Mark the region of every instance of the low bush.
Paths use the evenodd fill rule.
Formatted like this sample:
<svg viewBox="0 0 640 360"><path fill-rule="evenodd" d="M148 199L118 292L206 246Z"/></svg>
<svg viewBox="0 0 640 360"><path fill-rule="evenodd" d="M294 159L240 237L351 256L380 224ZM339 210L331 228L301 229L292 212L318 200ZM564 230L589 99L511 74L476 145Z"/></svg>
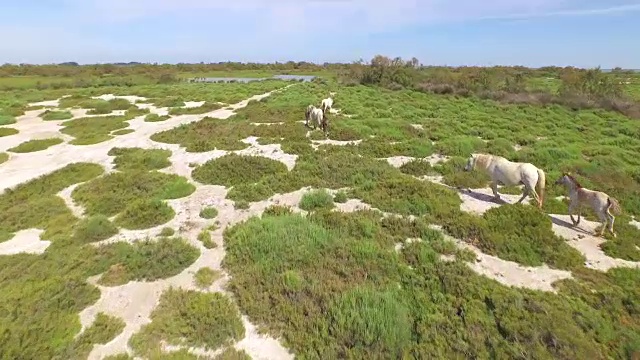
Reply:
<svg viewBox="0 0 640 360"><path fill-rule="evenodd" d="M43 139L31 140L22 143L15 147L8 149L8 151L19 153L26 153L40 151L45 150L52 146L60 144L64 142L64 140L60 138L51 138L47 139Z"/></svg>
<svg viewBox="0 0 640 360"><path fill-rule="evenodd" d="M131 281L153 281L171 277L177 275L196 261L200 254L199 250L180 238L167 238L163 237L155 241L149 240L137 242L133 244L120 242L102 246L98 251L111 259L112 264L100 279L99 283L105 286L115 286L125 284Z"/></svg>
<svg viewBox="0 0 640 360"><path fill-rule="evenodd" d="M207 184L221 185L229 187L242 184L251 184L259 181L267 176L287 172L287 167L281 162L267 158L258 156L241 156L232 153L216 159L207 162L193 170L192 175L195 180L202 183Z"/></svg>
<svg viewBox="0 0 640 360"><path fill-rule="evenodd" d="M239 340L245 336L245 330L240 319L238 309L227 297L219 293L205 293L188 290L169 289L161 296L159 304L151 315L151 323L143 326L140 332L134 335L130 340L130 344L136 355L155 358L162 355L162 341L169 345L195 347L201 347L208 350L215 350Z"/></svg>
<svg viewBox="0 0 640 360"><path fill-rule="evenodd" d="M218 271L212 269L208 267L201 268L195 273L194 278L196 285L197 286L203 289L209 288L213 283L222 277L222 274Z"/></svg>
<svg viewBox="0 0 640 360"><path fill-rule="evenodd" d="M153 113L151 113L146 116L144 120L146 122L159 122L167 120L171 117L167 115L160 115Z"/></svg>
<svg viewBox="0 0 640 360"><path fill-rule="evenodd" d="M51 121L64 120L71 119L73 116L71 112L66 110L57 111L55 110L47 110L40 115L40 116L43 120L47 121Z"/></svg>
<svg viewBox="0 0 640 360"><path fill-rule="evenodd" d="M205 207L203 208L202 208L199 214L200 217L206 219L214 219L218 214L218 210L214 207Z"/></svg>
<svg viewBox="0 0 640 360"><path fill-rule="evenodd" d="M303 195L299 204L299 207L304 210L309 211L316 210L324 208L332 208L334 205L333 198L324 188L319 190L314 190Z"/></svg>
<svg viewBox="0 0 640 360"><path fill-rule="evenodd" d="M169 158L171 155L171 151L162 149L123 148L114 147L106 154L110 156L115 156L114 160L115 168L121 171L133 170L140 171L146 171L163 169L171 165Z"/></svg>
<svg viewBox="0 0 640 360"><path fill-rule="evenodd" d="M83 244L96 242L104 240L118 233L118 229L106 216L98 214L98 215L91 216L80 221L74 228L74 240L79 243Z"/></svg>

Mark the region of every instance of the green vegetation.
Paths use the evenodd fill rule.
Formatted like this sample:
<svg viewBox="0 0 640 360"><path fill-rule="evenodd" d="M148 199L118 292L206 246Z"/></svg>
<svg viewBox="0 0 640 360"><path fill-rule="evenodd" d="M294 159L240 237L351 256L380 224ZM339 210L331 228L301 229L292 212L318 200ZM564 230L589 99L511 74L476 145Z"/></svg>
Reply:
<svg viewBox="0 0 640 360"><path fill-rule="evenodd" d="M0 66L0 88L25 88L5 92L0 103L0 124L12 123L34 102L73 95L62 100L60 108L88 108L93 113L109 113L119 107L124 116L103 116L65 121L63 132L75 137L75 144L93 144L129 132L127 121L135 117L161 121L169 117L154 116L125 101L107 101L90 98L107 93L144 96L157 106L182 107L187 100L229 104L290 84L278 81L244 84L177 84L177 76L223 74L322 71L326 78L300 84L249 105L227 120L209 118L155 134L153 140L184 146L188 151L241 150L251 145L241 140L254 136L260 144L279 144L286 153L298 155L292 171L274 160L233 154L193 167L196 181L230 187L227 197L241 210L253 202L303 188L346 189L333 196L306 196L311 213L302 218L283 206L269 206L262 215L225 230L226 268L231 276L229 288L250 320L275 337L281 336L299 358L617 358L634 358L640 350L638 269L613 269L607 272L585 269L583 256L552 233L548 213L566 214L567 203L553 198L567 191L552 184L562 171L573 171L584 186L606 192L620 200L625 213L616 220L617 239L608 237L602 248L608 255L634 261L640 260L639 233L628 221L640 210L640 145L637 113L638 75L618 70L608 73L567 68L417 68L413 62L394 64L378 57L373 65L253 64L94 66ZM43 228L42 239L53 241L44 254L0 255L0 347L3 358L84 358L91 344L107 341L119 332L116 319L102 319L95 330L75 338L80 329L77 313L97 300L100 292L86 280L102 273L100 282L110 286L134 280L151 281L177 274L194 263L199 251L176 237L173 228L163 228L157 241L95 245L123 228L160 226L174 216L165 201L190 195L195 187L184 178L155 171L168 166L165 150L112 149L118 171L96 179L104 170L96 164L76 164L0 194L0 241L7 241L20 229ZM229 346L241 336L241 325L222 325L217 316L240 324L235 307L224 296L174 290L171 296L165 294L152 322L131 340L136 357L197 359L185 350L160 354L160 343L225 350L218 358L241 359L247 357ZM460 211L461 201L457 191L416 178L441 175L448 186L485 187L489 178L479 172L461 172L469 151L482 151L536 164L547 172L547 197L543 211L527 205L507 205L476 216ZM471 271L465 262L476 261L473 252L461 250L427 225L442 225L444 231L503 259L570 270L574 278L555 283L558 294L507 287ZM362 140L358 145L312 147L312 140L323 136L302 126L305 105L317 103L330 92L336 92L335 107L352 117L331 113L330 140ZM378 211L332 212L329 204L357 198L380 210L402 214L383 218ZM77 182L83 182L71 196L86 209L87 218L77 219L55 193ZM196 283L204 288L220 275L203 269L195 274ZM395 170L382 157L408 156L416 159ZM422 158L439 153L452 159L432 166ZM204 245L214 246L209 227L199 236ZM0 135L15 135L15 129L0 127ZM513 187L500 189L505 194L519 191Z"/></svg>
<svg viewBox="0 0 640 360"><path fill-rule="evenodd" d="M332 196L324 189L310 191L303 195L299 204L299 207L304 210L309 211L320 209L332 208L334 205L334 200Z"/></svg>
<svg viewBox="0 0 640 360"><path fill-rule="evenodd" d="M228 347L227 349L215 358L215 360L250 360L252 359L247 353L242 350L236 350L236 349L232 347Z"/></svg>
<svg viewBox="0 0 640 360"><path fill-rule="evenodd" d="M208 288L216 281L222 277L222 274L218 271L212 269L208 267L203 267L196 272L194 276L195 282L197 286L204 289Z"/></svg>
<svg viewBox="0 0 640 360"><path fill-rule="evenodd" d="M164 227L159 234L159 236L164 237L169 237L174 235L175 234L175 230L174 229L169 227Z"/></svg>
<svg viewBox="0 0 640 360"><path fill-rule="evenodd" d="M125 284L130 281L153 281L174 276L178 274L196 261L200 253L198 249L190 245L184 240L180 238L162 238L155 241L139 241L134 244L119 242L101 247L102 252L110 255L109 257L113 259L113 263L100 279L99 284L107 286L113 286Z"/></svg>
<svg viewBox="0 0 640 360"><path fill-rule="evenodd" d="M231 274L229 286L237 298L240 306L260 326L264 326L273 336L283 336L285 342L299 357L314 357L321 353L328 358L415 357L423 358L488 357L516 357L522 354L537 358L578 358L595 355L625 357L637 348L639 322L625 302L639 292L634 283L640 276L638 269L615 269L604 275L582 268L576 271L577 279L561 281L558 295L507 287L471 271L464 263L468 256L457 252L452 244L446 242L438 231L431 230L419 219L413 222L397 217L382 219L373 212L362 211L350 214L335 212L317 212L307 217L290 214L254 217L225 231L226 256L223 264ZM409 237L419 237L423 241L407 244L398 255L393 250L394 244ZM591 292L591 285L613 296L605 304L597 294ZM453 262L441 261L439 254L453 253L459 259ZM617 285L611 283L622 278L629 279Z"/></svg>
<svg viewBox="0 0 640 360"><path fill-rule="evenodd" d="M531 266L539 266L545 263L554 267L566 269L574 269L582 266L585 261L584 257L576 250L565 243L564 239L557 236L551 230L552 224L551 219L545 214L533 207L520 204L515 204L490 209L481 217L465 214L445 220L444 228L454 237L466 240L477 246L485 253L500 256L498 257Z"/></svg>
<svg viewBox="0 0 640 360"><path fill-rule="evenodd" d="M61 198L55 194L67 187L79 182L88 181L102 174L104 169L97 164L83 163L74 163L51 173L5 191L0 197L0 232L13 233L17 231L33 228L46 229L43 238L54 240L60 236L67 236L71 234L72 227L76 220Z"/></svg>
<svg viewBox="0 0 640 360"><path fill-rule="evenodd" d="M215 103L206 102L202 105L197 107L174 107L169 110L169 114L172 115L199 114L203 114L222 108L222 105Z"/></svg>
<svg viewBox="0 0 640 360"><path fill-rule="evenodd" d="M159 304L151 315L152 322L144 327L130 339L130 344L137 355L149 358L159 358L162 353L161 341L165 341L168 345L195 347L202 347L208 350L215 350L231 343L244 337L245 330L240 319L238 309L228 298L219 293L203 293L196 291L169 289L162 294Z"/></svg>
<svg viewBox="0 0 640 360"><path fill-rule="evenodd" d="M121 130L116 130L111 132L111 135L116 136L129 134L135 132L135 130L131 129L119 129Z"/></svg>
<svg viewBox="0 0 640 360"><path fill-rule="evenodd" d="M160 149L125 148L121 148L113 147L108 153L109 156L115 156L114 162L115 168L121 171L135 171L133 170L146 171L157 170L165 168L171 165L171 162L168 160L171 155L171 151Z"/></svg>
<svg viewBox="0 0 640 360"><path fill-rule="evenodd" d="M123 116L102 116L100 117L89 117L70 120L63 123L64 128L60 130L63 133L76 138L69 143L73 145L86 145L100 143L114 138L110 133L128 127L127 118Z"/></svg>
<svg viewBox="0 0 640 360"><path fill-rule="evenodd" d="M200 211L199 215L201 218L208 219L214 219L218 214L218 210L214 207L205 207Z"/></svg>
<svg viewBox="0 0 640 360"><path fill-rule="evenodd" d="M0 164L1 164L9 160L10 157L9 154L3 152L1 153L0 154Z"/></svg>
<svg viewBox="0 0 640 360"><path fill-rule="evenodd" d="M5 125L7 125L16 123L16 118L15 120L14 116L4 114L0 114L0 126Z"/></svg>
<svg viewBox="0 0 640 360"><path fill-rule="evenodd" d="M108 238L118 233L118 229L106 216L98 214L81 220L75 227L73 237L75 241L83 244L97 242Z"/></svg>
<svg viewBox="0 0 640 360"><path fill-rule="evenodd" d="M126 229L134 230L150 228L164 224L171 220L175 215L173 208L172 208L160 199L137 199L126 206L122 212L116 217L115 222L117 225Z"/></svg>
<svg viewBox="0 0 640 360"><path fill-rule="evenodd" d="M98 313L92 325L83 332L58 358L61 359L84 359L88 357L95 344L106 344L124 330L126 323L120 319L102 313Z"/></svg>
<svg viewBox="0 0 640 360"><path fill-rule="evenodd" d="M43 120L47 121L64 120L70 119L73 117L72 112L68 111L47 110L40 115L40 116Z"/></svg>
<svg viewBox="0 0 640 360"><path fill-rule="evenodd" d="M348 195L343 191L339 191L334 195L333 200L334 202L339 203L346 203L348 200Z"/></svg>
<svg viewBox="0 0 640 360"><path fill-rule="evenodd" d="M146 116L144 121L147 122L159 122L167 120L171 117L167 115L160 115L152 113Z"/></svg>
<svg viewBox="0 0 640 360"><path fill-rule="evenodd" d="M172 174L167 174L154 171L150 172L127 171L111 173L105 176L83 184L77 187L72 194L73 199L79 204L85 206L88 214L103 214L107 216L117 215L134 203L146 205L154 205L149 203L150 199L175 199L187 196L195 191L195 186L189 184L185 178ZM141 203L137 200L146 200L146 203Z"/></svg>
<svg viewBox="0 0 640 360"><path fill-rule="evenodd" d="M116 98L111 100L106 101L102 100L96 100L92 105L88 106L91 109L86 114L90 115L109 114L117 110L128 110L131 105L131 103L125 99Z"/></svg>
<svg viewBox="0 0 640 360"><path fill-rule="evenodd" d="M22 143L15 147L8 149L8 151L19 153L26 153L40 151L44 150L52 146L60 144L64 142L64 140L60 138L47 138L49 139L44 139L30 140L26 142Z"/></svg>
<svg viewBox="0 0 640 360"><path fill-rule="evenodd" d="M192 175L195 180L202 183L207 184L221 185L229 187L237 185L256 183L268 175L287 172L287 167L281 162L267 158L258 156L241 156L232 153L216 159L209 161L193 170Z"/></svg>
<svg viewBox="0 0 640 360"><path fill-rule="evenodd" d="M2 127L4 128L0 128L0 137L10 136L13 135L17 134L20 132L16 129L12 128L6 128Z"/></svg>
<svg viewBox="0 0 640 360"><path fill-rule="evenodd" d="M203 246L208 249L212 249L217 247L217 245L213 240L211 234L208 230L202 230L198 235L197 239L201 242L202 242Z"/></svg>

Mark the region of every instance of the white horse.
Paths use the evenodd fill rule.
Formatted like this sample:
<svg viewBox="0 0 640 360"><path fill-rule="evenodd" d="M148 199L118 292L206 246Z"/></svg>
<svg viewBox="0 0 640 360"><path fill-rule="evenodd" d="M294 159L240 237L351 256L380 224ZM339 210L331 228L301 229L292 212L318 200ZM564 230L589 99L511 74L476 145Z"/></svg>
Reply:
<svg viewBox="0 0 640 360"><path fill-rule="evenodd" d="M611 213L612 209L616 214L621 214L621 208L617 200L603 192L583 188L577 180L568 173L564 173L556 182L557 185L565 185L569 190L569 194L570 202L568 212L575 227L580 223L581 215L581 206L586 203L594 210L601 221L602 225L600 233L595 233L596 236L602 236L609 223L608 229L611 233L613 237L617 237L613 229L615 218ZM577 222L573 217L574 210L578 211Z"/></svg>
<svg viewBox="0 0 640 360"><path fill-rule="evenodd" d="M307 109L305 113L305 126L309 127L309 120L311 120L313 124L313 128L316 129L317 126L321 127L326 135L327 120L323 110L321 108L317 108L313 105L308 105Z"/></svg>
<svg viewBox="0 0 640 360"><path fill-rule="evenodd" d="M333 103L333 100L330 96L329 98L323 99L321 103L321 107L324 112L325 112L329 111L332 107Z"/></svg>
<svg viewBox="0 0 640 360"><path fill-rule="evenodd" d="M501 200L497 190L498 183L508 186L519 185L521 184L525 186L522 196L517 203L521 203L527 195L531 195L538 203L538 207L542 208L544 197L545 179L545 175L544 171L529 163L512 162L503 157L487 154L472 154L468 159L464 171L470 171L478 167L490 175L492 181L491 186L494 195L497 200ZM539 196L535 189L539 185L540 194Z"/></svg>

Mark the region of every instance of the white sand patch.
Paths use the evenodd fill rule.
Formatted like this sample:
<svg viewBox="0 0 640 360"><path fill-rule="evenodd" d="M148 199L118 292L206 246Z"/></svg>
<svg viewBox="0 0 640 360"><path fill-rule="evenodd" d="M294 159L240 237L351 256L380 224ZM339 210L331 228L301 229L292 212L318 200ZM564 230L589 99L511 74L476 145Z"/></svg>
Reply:
<svg viewBox="0 0 640 360"><path fill-rule="evenodd" d="M423 125L419 124L411 124L412 127L418 130L424 130L424 129Z"/></svg>
<svg viewBox="0 0 640 360"><path fill-rule="evenodd" d="M361 143L362 141L361 139L359 140L343 141L328 139L324 139L326 140L314 140L310 141L312 142L311 146L316 150L321 146L323 145L342 146L353 145L357 145ZM308 132L307 136L308 138L309 134Z"/></svg>
<svg viewBox="0 0 640 360"><path fill-rule="evenodd" d="M485 213L489 209L497 207L506 203L514 204L520 199L521 195L500 194L500 187L498 190L502 201L496 202L494 199L493 194L491 189L484 188L480 189L470 189L466 192L460 190L458 193L462 201L461 210L464 211L481 215ZM528 203L529 196L521 203L525 204Z"/></svg>
<svg viewBox="0 0 640 360"><path fill-rule="evenodd" d="M258 334L256 326L250 323L247 317L243 315L242 319L246 332L245 338L236 344L235 348L239 350L244 350L253 360L285 360L294 359L294 356L273 339L263 335Z"/></svg>
<svg viewBox="0 0 640 360"><path fill-rule="evenodd" d="M640 262L635 262L621 259L613 258L605 254L599 246L607 240L602 237L598 237L593 235L596 228L601 223L586 220L583 217L579 226L573 227L569 215L558 215L554 214L549 216L551 216L553 223L552 228L555 234L568 240L568 244L578 250L585 256L586 260L585 266L596 270L605 271L615 267L629 267L640 268Z"/></svg>
<svg viewBox="0 0 640 360"><path fill-rule="evenodd" d="M30 103L27 105L30 107L38 106L51 107L58 107L59 105L60 99L55 99L57 100L50 100L38 102Z"/></svg>
<svg viewBox="0 0 640 360"><path fill-rule="evenodd" d="M205 103L205 101L186 101L184 106L182 107L187 108L195 108L203 106Z"/></svg>
<svg viewBox="0 0 640 360"><path fill-rule="evenodd" d="M21 253L36 254L43 254L51 243L50 241L46 241L40 240L40 235L45 231L38 229L29 229L27 230L23 230L16 232L13 238L7 241L0 243L0 255L12 255Z"/></svg>
<svg viewBox="0 0 640 360"><path fill-rule="evenodd" d="M129 134L117 136L110 140L96 144L80 146L71 145L66 143L48 149L33 153L17 154L15 160L19 160L17 155L22 155L27 161L14 161L3 164L3 175L0 179L0 191L49 173L76 162L90 162L97 163L108 169L113 169L112 158L106 154L112 147L126 147L159 148L173 150L178 149L179 145L156 143L148 138L155 133L171 129L180 125L198 121L207 116L222 119L226 119L234 114L233 110L224 110L220 109L204 114L174 116L164 122L144 122L141 118L129 121L130 127L136 131ZM20 133L3 139L0 143L0 152L28 140L35 132L42 132L42 127L49 126L56 130L61 127L53 122L44 122L40 120L29 120L22 124L15 124L17 128L22 129ZM240 108L248 103L248 99L232 106L234 110ZM271 93L254 96L250 99L262 99Z"/></svg>
<svg viewBox="0 0 640 360"><path fill-rule="evenodd" d="M61 138L66 141L67 141L73 138L58 131L63 128L57 121L43 121L39 116L44 110L36 110L32 111L28 111L23 115L16 118L17 123L5 127L9 128L9 127L17 129L20 133L13 135L0 138L0 152L3 152L22 143L30 140L51 138L54 137ZM19 155L33 156L36 153L32 154L27 153ZM60 149L57 145L55 149Z"/></svg>
<svg viewBox="0 0 640 360"><path fill-rule="evenodd" d="M555 281L572 277L571 272L549 268L546 264L538 267L530 267L521 265L515 262L504 260L494 256L485 254L477 248L460 240L444 234L445 239L454 242L457 247L470 250L474 252L477 258L476 263L467 263L470 268L479 274L495 280L504 285L544 291L556 292L552 285ZM431 227L436 229L441 230L440 226L431 225Z"/></svg>
<svg viewBox="0 0 640 360"><path fill-rule="evenodd" d="M390 165L394 167L399 168L408 163L415 160L421 160L429 162L432 166L442 162L450 161L448 156L437 154L433 154L423 158L418 158L406 156L397 156L386 158L380 158L377 160L386 160Z"/></svg>
<svg viewBox="0 0 640 360"><path fill-rule="evenodd" d="M252 122L251 125L256 126L266 126L279 125L283 125L286 123L284 122L272 122L260 123Z"/></svg>
<svg viewBox="0 0 640 360"><path fill-rule="evenodd" d="M517 144L513 145L513 147L514 151L518 151L522 150L522 146L518 145L520 144Z"/></svg>
<svg viewBox="0 0 640 360"><path fill-rule="evenodd" d="M146 103L136 103L136 106L141 109L149 109L150 113L155 114L162 116L170 115L169 114L169 108L167 107L163 107L157 108L154 104Z"/></svg>
<svg viewBox="0 0 640 360"><path fill-rule="evenodd" d="M107 101L115 99L124 99L132 103L139 101L146 101L147 99L148 98L137 96L117 96L113 94L103 94L103 95L92 97L94 99L99 99Z"/></svg>
<svg viewBox="0 0 640 360"><path fill-rule="evenodd" d="M75 203L71 196L72 193L77 187L83 183L78 183L70 186L60 191L57 195L63 199L68 208L72 211L73 215L79 218L83 217L85 212L85 208Z"/></svg>

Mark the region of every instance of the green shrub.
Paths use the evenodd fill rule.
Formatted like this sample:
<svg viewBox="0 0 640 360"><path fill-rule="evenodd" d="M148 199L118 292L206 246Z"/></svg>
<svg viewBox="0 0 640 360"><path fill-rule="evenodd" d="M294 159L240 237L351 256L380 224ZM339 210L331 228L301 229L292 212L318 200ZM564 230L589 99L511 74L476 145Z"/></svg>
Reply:
<svg viewBox="0 0 640 360"><path fill-rule="evenodd" d="M266 176L281 173L286 173L287 169L285 165L278 161L258 156L241 156L232 153L216 159L207 162L193 170L192 175L195 180L202 183L207 184L221 185L229 187L241 184L247 184L256 183Z"/></svg>
<svg viewBox="0 0 640 360"><path fill-rule="evenodd" d="M5 125L13 124L16 123L16 120L14 116L6 114L0 114L0 126ZM0 135L0 137L3 136L7 136L5 135ZM2 134L2 131L0 131L0 134Z"/></svg>
<svg viewBox="0 0 640 360"><path fill-rule="evenodd" d="M198 240L202 242L203 246L208 249L212 249L217 247L217 245L212 239L211 233L206 230L202 230L198 235Z"/></svg>
<svg viewBox="0 0 640 360"><path fill-rule="evenodd" d="M115 286L125 284L131 281L153 281L174 276L180 273L196 261L200 254L198 249L190 245L184 239L163 237L155 241L148 240L144 241L139 241L133 244L120 242L103 246L100 251L111 258L113 264L100 278L99 283L106 286Z"/></svg>
<svg viewBox="0 0 640 360"><path fill-rule="evenodd" d="M164 237L169 237L174 235L175 234L175 230L174 229L169 227L164 227L159 234L159 236Z"/></svg>
<svg viewBox="0 0 640 360"><path fill-rule="evenodd" d="M171 117L167 115L160 115L153 113L146 115L144 122L159 122L167 120Z"/></svg>
<svg viewBox="0 0 640 360"><path fill-rule="evenodd" d="M127 118L123 116L105 116L101 117L91 117L69 120L63 123L64 128L61 129L60 132L76 138L69 143L73 145L85 145L94 144L106 141L112 139L111 133L118 130L128 127Z"/></svg>
<svg viewBox="0 0 640 360"><path fill-rule="evenodd" d="M122 129L118 130L111 132L111 135L116 136L124 135L129 134L135 132L135 130L131 129Z"/></svg>
<svg viewBox="0 0 640 360"><path fill-rule="evenodd" d="M179 345L193 347L202 347L208 350L214 350L245 337L245 330L240 319L238 310L228 298L219 293L203 293L196 291L169 289L162 294L159 304L151 315L151 323L145 326L131 338L130 345L138 356L153 357L161 355L161 340L170 345Z"/></svg>
<svg viewBox="0 0 640 360"><path fill-rule="evenodd" d="M1 164L9 160L10 157L9 154L3 152L1 153L0 154L0 164Z"/></svg>
<svg viewBox="0 0 640 360"><path fill-rule="evenodd" d="M64 140L60 138L51 138L47 139L30 140L22 143L15 147L8 149L8 151L19 153L24 153L40 151L44 150L52 146L60 144L64 142Z"/></svg>
<svg viewBox="0 0 640 360"><path fill-rule="evenodd" d="M16 129L12 128L6 128L2 127L4 128L0 128L0 137L10 136L13 135L17 134L20 132Z"/></svg>
<svg viewBox="0 0 640 360"><path fill-rule="evenodd" d="M200 217L206 219L214 219L218 214L218 210L214 207L205 207L203 208L202 208L199 214Z"/></svg>
<svg viewBox="0 0 640 360"><path fill-rule="evenodd" d="M223 107L217 103L205 102L202 106L186 108L187 107L174 107L169 110L169 114L172 115L197 114L202 114L214 111Z"/></svg>
<svg viewBox="0 0 640 360"><path fill-rule="evenodd" d="M120 214L116 217L115 222L117 225L126 229L134 230L150 228L164 224L171 220L175 215L173 208L166 204L163 200L157 199L139 199L128 204Z"/></svg>
<svg viewBox="0 0 640 360"><path fill-rule="evenodd" d="M208 267L202 267L195 273L194 277L196 285L197 286L204 289L208 288L217 280L222 277L222 274L218 271L212 269Z"/></svg>
<svg viewBox="0 0 640 360"><path fill-rule="evenodd" d="M46 110L46 111L42 113L40 117L44 120L46 121L50 121L63 120L71 119L73 116L71 112L66 110L61 111L51 110Z"/></svg>
<svg viewBox="0 0 640 360"><path fill-rule="evenodd" d="M115 216L129 207L132 211L131 204L135 202L151 211L150 215L155 216L160 214L154 210L159 210L161 214L166 215L160 218L166 218L170 213L173 218L173 211L165 204L161 204L151 199L174 199L188 196L195 191L195 186L189 184L185 178L176 175L157 172L128 172L115 172L78 186L72 193L73 200L85 207L88 214L103 214L107 216ZM126 223L132 222L123 218ZM138 217L139 214L132 214ZM139 200L143 200L140 204Z"/></svg>
<svg viewBox="0 0 640 360"><path fill-rule="evenodd" d="M76 359L87 358L92 350L95 344L106 344L124 330L126 323L122 320L102 313L98 313L92 325L76 338L72 345L63 351L58 357L62 359Z"/></svg>
<svg viewBox="0 0 640 360"><path fill-rule="evenodd" d="M125 148L114 147L106 154L110 156L115 156L114 163L116 169L123 171L129 170L144 171L156 170L165 168L171 165L169 158L171 155L171 151L160 149Z"/></svg>
<svg viewBox="0 0 640 360"><path fill-rule="evenodd" d="M315 190L307 193L303 195L299 204L299 207L304 210L309 211L315 210L323 208L332 208L334 205L333 198L326 190L323 189L319 190Z"/></svg>
<svg viewBox="0 0 640 360"><path fill-rule="evenodd" d="M118 229L106 216L98 214L82 220L74 227L74 240L83 244L96 242L104 240L118 233Z"/></svg>
<svg viewBox="0 0 640 360"><path fill-rule="evenodd" d="M336 193L333 198L333 201L337 203L345 203L348 201L348 197L346 193L344 191L340 191Z"/></svg>

